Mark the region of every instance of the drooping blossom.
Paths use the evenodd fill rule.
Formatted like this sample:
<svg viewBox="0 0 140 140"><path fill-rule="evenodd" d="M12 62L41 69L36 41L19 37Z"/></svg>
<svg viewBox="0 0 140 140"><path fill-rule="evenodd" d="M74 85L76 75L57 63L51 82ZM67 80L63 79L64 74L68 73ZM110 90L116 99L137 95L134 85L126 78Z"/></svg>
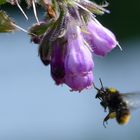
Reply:
<svg viewBox="0 0 140 140"><path fill-rule="evenodd" d="M42 0L43 3L37 2L43 6L47 12L45 23L41 24L37 24L32 27L29 31L37 36L33 36L32 40L35 43L39 43L39 55L42 61L46 66L50 64L51 70L51 75L56 84L56 85L65 84L69 86L72 91L81 91L88 88L92 86L94 82L94 78L93 74L94 68L94 64L92 56L94 54L98 55L103 56L107 55L110 51L118 45L117 41L114 34L108 29L99 23L92 14L98 14L109 13L109 11L103 8L106 5L100 6L88 0L68 0L64 1L62 0L56 1L48 0L50 1Z"/></svg>
<svg viewBox="0 0 140 140"><path fill-rule="evenodd" d="M102 25L96 20L92 19L90 19L87 23L87 32L85 36L85 38L91 47L93 51L96 55L104 56L108 54L110 51L116 47L118 43L114 34L108 29Z"/></svg>
<svg viewBox="0 0 140 140"><path fill-rule="evenodd" d="M76 91L80 91L84 89L92 86L93 82L93 69L94 65L92 57L92 55L89 49L84 42L84 38L83 37L79 26L75 25L69 24L67 32L67 40L68 40L66 56L65 61L65 82L72 90Z"/></svg>

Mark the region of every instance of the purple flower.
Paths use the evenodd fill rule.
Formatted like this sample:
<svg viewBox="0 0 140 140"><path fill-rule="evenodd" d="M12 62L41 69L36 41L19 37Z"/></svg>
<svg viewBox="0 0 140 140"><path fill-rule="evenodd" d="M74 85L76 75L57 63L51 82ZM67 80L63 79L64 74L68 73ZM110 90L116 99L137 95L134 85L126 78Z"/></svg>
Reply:
<svg viewBox="0 0 140 140"><path fill-rule="evenodd" d="M65 75L65 82L70 88L71 86L71 91L79 91L79 92L84 89L92 87L93 81L94 80L93 77L93 72L91 71L89 72L87 72L79 74L74 74L76 75L68 73Z"/></svg>
<svg viewBox="0 0 140 140"><path fill-rule="evenodd" d="M79 26L73 25L68 25L67 36L68 42L66 55L65 62L65 83L74 91L80 91L84 89L92 86L93 82L93 69L94 65L92 57L92 55L89 49L84 42L84 39L81 33L80 28Z"/></svg>
<svg viewBox="0 0 140 140"><path fill-rule="evenodd" d="M54 82L58 85L63 83L64 81L65 71L64 64L65 52L64 43L62 46L62 41L60 40L58 40L54 42L52 48L52 52L51 61L50 66L51 64L51 72L52 78L56 81Z"/></svg>
<svg viewBox="0 0 140 140"><path fill-rule="evenodd" d="M114 34L109 30L102 25L97 21L95 21L91 19L90 19L88 23L87 24L87 32L89 33L85 34L84 35L84 36L87 41L93 50L96 55L104 56L108 53L114 48L115 48L118 43L116 39Z"/></svg>

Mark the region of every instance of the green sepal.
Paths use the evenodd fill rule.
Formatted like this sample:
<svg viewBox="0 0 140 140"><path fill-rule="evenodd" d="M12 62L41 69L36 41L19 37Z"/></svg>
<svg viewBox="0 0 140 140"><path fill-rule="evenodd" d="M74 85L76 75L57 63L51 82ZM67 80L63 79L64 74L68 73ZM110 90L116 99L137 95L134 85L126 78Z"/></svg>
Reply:
<svg viewBox="0 0 140 140"><path fill-rule="evenodd" d="M91 13L99 15L103 15L105 13L109 13L111 12L103 7L107 7L108 5L107 1L105 4L101 5L99 5L93 2L89 1L85 2L84 4L84 2L80 4L91 12Z"/></svg>
<svg viewBox="0 0 140 140"><path fill-rule="evenodd" d="M61 35L65 35L63 34L65 29L66 24L65 19L66 12L65 9L61 8L60 9L60 14L58 18L54 23L49 29L50 29L49 32L45 32L45 35L43 37L39 46L39 55L43 63L46 65L46 61L48 63L50 61L51 61L52 46L55 41L59 38L61 37L59 36L64 37Z"/></svg>
<svg viewBox="0 0 140 140"><path fill-rule="evenodd" d="M40 23L40 24L37 23L32 26L29 30L29 35L31 33L32 34L36 34L34 35L40 36L44 34L46 31L47 33L49 29L50 30L54 24L54 20L50 20L50 21Z"/></svg>
<svg viewBox="0 0 140 140"><path fill-rule="evenodd" d="M50 38L51 41L55 41L58 37L59 39L61 35L61 37L64 36L65 31L67 22L66 24L66 12L67 14L66 8L62 7L60 7L60 13L59 17L55 23L53 27L53 28Z"/></svg>

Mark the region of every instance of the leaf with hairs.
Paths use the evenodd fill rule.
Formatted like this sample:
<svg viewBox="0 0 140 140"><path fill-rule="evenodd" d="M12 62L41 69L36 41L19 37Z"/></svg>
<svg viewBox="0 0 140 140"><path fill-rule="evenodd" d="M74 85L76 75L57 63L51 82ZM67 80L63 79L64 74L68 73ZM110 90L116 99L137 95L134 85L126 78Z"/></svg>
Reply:
<svg viewBox="0 0 140 140"><path fill-rule="evenodd" d="M7 13L1 10L0 13L0 33L11 32L15 31L16 29L15 25L13 21L12 22L11 18L6 14Z"/></svg>

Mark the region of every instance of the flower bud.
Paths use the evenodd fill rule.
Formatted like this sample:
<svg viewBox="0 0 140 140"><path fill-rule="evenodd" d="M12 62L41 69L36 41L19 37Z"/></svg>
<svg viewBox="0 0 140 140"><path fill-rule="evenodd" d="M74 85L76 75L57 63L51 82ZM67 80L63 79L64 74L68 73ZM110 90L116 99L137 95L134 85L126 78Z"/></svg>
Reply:
<svg viewBox="0 0 140 140"><path fill-rule="evenodd" d="M31 36L31 42L34 42L36 44L40 44L42 37L35 36Z"/></svg>

